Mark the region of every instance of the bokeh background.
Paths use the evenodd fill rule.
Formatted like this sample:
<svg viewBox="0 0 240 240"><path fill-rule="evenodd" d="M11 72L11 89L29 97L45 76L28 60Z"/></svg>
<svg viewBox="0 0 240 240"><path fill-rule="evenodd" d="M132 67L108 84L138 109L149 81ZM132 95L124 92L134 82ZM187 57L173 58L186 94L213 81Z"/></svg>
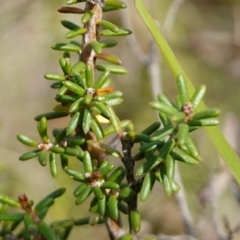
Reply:
<svg viewBox="0 0 240 240"><path fill-rule="evenodd" d="M72 193L78 183L71 181L59 166L59 175L53 180L48 167L42 168L35 159L24 162L19 162L18 157L29 149L21 144L16 139L16 133L25 134L34 139L38 139L36 124L33 118L40 113L49 112L56 104L54 97L56 92L49 87L51 82L44 80L43 75L48 72L61 73L58 60L62 54L49 48L53 43L66 41L64 37L67 30L60 25L60 20L67 19L80 23L80 17L60 14L56 10L65 4L64 0L57 0L53 1L43 0L32 1L28 0L8 1L0 0L0 87L0 125L0 192L7 194L15 198L21 193L25 193L36 202L50 192L59 187L67 187L67 192L57 200L46 219L47 222L73 217L77 218L89 216L87 202L80 206L74 206L74 199ZM207 93L204 100L208 107L216 107L222 110L221 121L221 127L226 135L238 152L240 107L240 1L222 0L185 0L181 6L174 21L173 27L169 30L167 38L177 57L195 86L202 84L207 84ZM179 165L185 189L188 204L193 220L194 226L198 239L220 239L216 225L225 233L238 227L240 223L239 191L227 169L214 148L204 130L194 135L204 161L198 166L189 166ZM129 7L124 15L118 12L106 13L105 18L121 26L125 16L129 18L140 49L139 55L131 49L127 38L119 38L119 46L109 50L121 58L124 66L129 70L128 75L114 76L113 83L114 87L124 93L124 103L116 108L121 119L132 119L137 132L141 131L144 127L156 120L156 114L148 106L148 102L153 99L147 67L139 60L142 53L149 55L151 36L134 8L133 1L124 0ZM176 235L184 234L185 230L175 197L167 197L160 186L156 186L150 199L144 204L140 204L140 210L143 215L143 232L147 233ZM104 225L77 227L71 234L70 239L108 239ZM166 95L174 99L176 88L172 74L165 63L158 57L158 61L161 77L160 81ZM154 19L162 26L172 1L145 1ZM68 119L50 121L50 128L63 126ZM231 239L240 239L240 235L236 230ZM214 188L214 204L209 195Z"/></svg>

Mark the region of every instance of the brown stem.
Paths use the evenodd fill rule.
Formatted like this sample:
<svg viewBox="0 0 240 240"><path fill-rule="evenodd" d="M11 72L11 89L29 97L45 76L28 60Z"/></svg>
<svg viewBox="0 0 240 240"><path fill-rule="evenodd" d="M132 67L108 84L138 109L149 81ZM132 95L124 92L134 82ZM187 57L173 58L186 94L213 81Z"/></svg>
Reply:
<svg viewBox="0 0 240 240"><path fill-rule="evenodd" d="M111 240L115 240L124 233L123 228L122 230L121 222L120 218L117 220L112 219L108 217L105 219L105 223L110 239Z"/></svg>
<svg viewBox="0 0 240 240"><path fill-rule="evenodd" d="M93 4L89 2L86 2L85 11L85 12L89 11L93 12L93 14L91 18L84 26L87 30L87 32L83 35L82 42L82 51L80 55L80 61L81 61L89 65L94 69L95 68L96 54L92 48L90 44L93 41L97 41L100 39L98 22L102 19L102 11L101 2L99 3ZM117 221L106 217L105 219L105 223L110 239L113 240L117 239L123 232L121 225L121 222L120 217ZM102 155L104 154L97 154L93 157L98 160L99 164L100 164L105 156ZM95 137L94 135L91 131L86 135L92 139L96 138ZM90 153L92 157L94 153L93 149L88 149Z"/></svg>
<svg viewBox="0 0 240 240"><path fill-rule="evenodd" d="M134 174L134 170L135 162L131 152L132 148L134 144L133 141L125 140L122 138L121 140L123 153L124 157L123 155L122 161L125 167L126 172L126 176L128 184L136 193L135 195L128 199L130 200L127 201L128 207L128 211L130 217L130 211L135 210L137 210L137 193L139 189L139 185L136 180ZM132 232L132 228L130 220L129 221L129 232Z"/></svg>
<svg viewBox="0 0 240 240"><path fill-rule="evenodd" d="M97 24L102 18L102 9L100 5L101 4L94 4L87 2L86 3L85 12L88 11L92 11L93 13L92 17L91 18L84 26L87 30L87 32L83 35L82 44L82 52L80 56L80 60L87 64L91 65L94 69L95 61L95 52L94 52L89 44L93 41L99 40L99 28Z"/></svg>

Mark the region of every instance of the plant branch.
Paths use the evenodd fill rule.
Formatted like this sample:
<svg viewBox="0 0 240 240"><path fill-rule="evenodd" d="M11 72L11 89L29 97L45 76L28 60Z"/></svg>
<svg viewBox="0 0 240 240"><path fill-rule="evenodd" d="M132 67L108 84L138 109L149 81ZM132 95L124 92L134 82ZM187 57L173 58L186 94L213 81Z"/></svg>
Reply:
<svg viewBox="0 0 240 240"><path fill-rule="evenodd" d="M87 32L83 35L82 42L82 51L80 55L80 60L89 65L94 69L95 69L96 54L95 52L89 44L93 41L98 41L100 38L99 31L99 27L97 24L102 18L102 4L101 2L93 4L87 1L86 4L85 8L85 12L90 11L94 13L88 22L84 24L84 28L86 28ZM112 219L108 217L105 218L105 223L109 236L111 240L117 239L123 232L121 225L121 221L120 218L117 220ZM97 154L97 159L100 165L104 157L104 154ZM95 138L94 134L90 132L88 133L93 136L90 136L90 138ZM90 151L91 155L94 154L94 151L91 151L91 149L87 149Z"/></svg>
<svg viewBox="0 0 240 240"><path fill-rule="evenodd" d="M131 153L132 149L134 143L130 140L124 140L123 138L121 139L123 155L122 161L125 167L126 172L126 176L128 184L133 190L137 193L138 184L136 184L136 180L134 174L134 168L135 164L134 159ZM133 210L137 210L137 198L138 194L136 194L134 195L128 199L127 203L128 205L128 211L130 217L130 211ZM129 219L129 232L132 232L132 229L131 222Z"/></svg>
<svg viewBox="0 0 240 240"><path fill-rule="evenodd" d="M196 235L193 225L193 221L187 202L184 185L183 186L182 179L180 173L178 164L176 164L175 169L175 181L179 184L181 188L179 192L176 195L175 193L175 197L177 201L181 216L183 220L186 232L189 235L195 237Z"/></svg>
<svg viewBox="0 0 240 240"><path fill-rule="evenodd" d="M135 35L133 33L126 38L128 42L129 47L133 53L137 61L144 65L147 64L149 57L143 52L141 47ZM132 22L130 18L130 11L128 8L124 11L120 11L121 16L121 20L123 27L128 27L129 29L133 29L133 25Z"/></svg>
<svg viewBox="0 0 240 240"><path fill-rule="evenodd" d="M81 58L80 60L94 67L95 61L95 52L94 52L89 44L93 41L99 40L99 28L97 25L97 24L102 18L102 8L100 4L93 4L89 2L86 2L85 12L88 11L93 11L94 13L90 20L85 24L84 25L84 26L87 30L86 34L83 35L82 42L82 49Z"/></svg>
<svg viewBox="0 0 240 240"><path fill-rule="evenodd" d="M169 8L164 22L162 26L162 31L165 36L168 36L174 24L177 14L178 13L181 6L184 2L184 0L173 0L173 1Z"/></svg>
<svg viewBox="0 0 240 240"><path fill-rule="evenodd" d="M192 236L195 236L195 232L193 226L193 222L187 202L184 186L183 187L181 176L179 170L178 164L176 164L175 173L175 179L181 187L181 190L177 193L175 195L180 211L186 230L186 233ZM162 92L162 89L161 84L156 84L155 82L157 78L158 83L162 83L161 79L162 77L161 72L161 68L159 68L158 63L158 54L156 54L156 44L152 43L151 46L151 50L152 54L150 54L149 61L149 75L151 80L152 90L152 94L155 98L157 94ZM162 27L162 30L166 37L167 36L172 28L177 14L180 7L184 0L177 0L173 1L167 13L166 18Z"/></svg>
<svg viewBox="0 0 240 240"><path fill-rule="evenodd" d="M143 65L147 67L147 70L150 78L152 90L152 94L155 100L158 93L162 92L162 87L161 82L159 76L159 54L156 45L152 39L149 40L149 45L150 47L148 55L144 54L140 45L137 39L134 34L131 35L127 37L129 47L133 53L133 54L138 61ZM133 29L133 25L131 20L129 11L121 11L121 19L123 26L127 26L131 29Z"/></svg>
<svg viewBox="0 0 240 240"><path fill-rule="evenodd" d="M151 32L157 44L174 76L175 78L179 74L181 74L185 80L191 94L195 90L192 83L189 79L182 67L176 58L168 44L149 13L144 4L142 0L135 0L135 5L137 10L147 26ZM240 183L240 178L239 171L240 163L239 158L235 151L231 147L226 140L218 127L214 127L206 129L214 144L218 151L224 159L238 183ZM199 110L207 109L203 102L199 105Z"/></svg>
<svg viewBox="0 0 240 240"><path fill-rule="evenodd" d="M157 94L162 92L161 75L161 71L159 65L159 56L156 44L152 41L150 41L150 53L148 57L143 54L140 46L137 40L134 36L128 36L128 42L134 54L141 63L148 66L147 67L151 83L152 90L152 94L153 98L156 98ZM186 233L192 236L195 236L195 232L193 226L193 222L191 216L190 211L187 204L184 187L182 183L181 176L179 172L178 166L176 166L175 175L176 173L176 181L180 184L181 188L180 192L176 194L176 198L186 229ZM184 0L174 0L171 5L166 16L162 29L164 34L168 35L174 23L177 14L180 7ZM123 25L132 26L129 14L122 12L122 18Z"/></svg>

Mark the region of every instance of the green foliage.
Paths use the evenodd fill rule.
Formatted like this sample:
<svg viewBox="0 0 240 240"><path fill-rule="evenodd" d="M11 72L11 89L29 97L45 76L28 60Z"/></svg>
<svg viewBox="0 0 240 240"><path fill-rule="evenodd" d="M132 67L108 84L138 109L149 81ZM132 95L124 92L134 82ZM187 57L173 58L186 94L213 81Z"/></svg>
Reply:
<svg viewBox="0 0 240 240"><path fill-rule="evenodd" d="M176 76L180 73L185 79L187 85L190 92L194 92L194 88L191 81L188 78L172 51L164 37L153 19L144 5L143 0L135 0L135 6L139 14L142 18L149 29L157 44L157 45L174 76ZM215 127L213 128L208 128L207 131L212 141L230 169L237 182L240 184L240 160L238 156L224 137L219 128ZM195 108L195 103L197 106L202 96L205 92L205 86L199 86L196 91L192 98L193 108ZM208 120L203 122L203 124L211 124L215 125L215 121ZM203 110L207 107L203 103L200 105L200 109ZM201 124L201 121L198 123Z"/></svg>
<svg viewBox="0 0 240 240"><path fill-rule="evenodd" d="M41 166L45 167L49 163L51 173L54 178L58 174L57 161L61 163L63 172L79 183L73 193L76 205L82 204L90 197L89 213L96 214L86 218L61 220L47 224L44 219L54 201L64 193L65 189L61 188L53 192L34 205L25 195L19 195L19 202L3 195L0 196L1 207L0 212L0 220L12 223L1 228L0 236L14 233L17 237L27 239L41 237L48 239L67 239L73 227L86 224L92 225L105 222L109 219L117 224L122 213L128 215L130 232L123 235L118 239L133 239L132 233L138 233L141 227L141 215L137 208L138 194L141 202L146 202L151 194L154 184L160 183L168 196L181 190L178 183L174 181L175 161L193 165L199 164L202 160L196 146L191 138L191 132L195 131L202 127L218 125L217 117L221 112L217 109L197 110L206 90L206 86L201 86L190 96L187 79L172 56L168 58L170 52L166 51L165 56L174 71L177 85L178 94L175 101L171 101L163 94L158 94L158 100L148 103L152 108L158 112L160 121L152 123L137 134L134 129L134 124L129 120L121 120L114 110L116 105L122 104L122 92L111 87L111 77L117 74L127 74L127 69L122 66L120 58L105 51L117 45L117 41L110 39L100 39L100 37L123 36L131 34L130 30L121 28L113 23L102 19L102 12L122 9L127 6L119 0L68 0L66 4L70 5L80 2L85 2L85 10L72 7L64 7L58 12L82 14L81 20L83 27L64 19L61 23L68 31L65 36L69 40L82 35L82 42L57 43L51 46L53 50L63 51L63 55L59 58L59 63L62 73L48 73L43 76L47 79L55 82L50 87L56 91L55 100L59 103L54 107L54 111L36 116L37 128L41 140L37 141L21 134L17 134L17 139L27 146L34 148L18 157L21 161L37 158ZM70 120L62 129L57 128L53 130L51 138L48 132L48 120L68 116ZM25 213L7 213L6 205L15 206L21 206ZM82 170L70 168L69 163L70 156L83 165ZM79 61L72 63L71 57L72 53L79 55ZM133 157L131 150L137 144L139 152ZM114 135L111 143L105 143L108 135ZM115 147L120 141L122 146L122 153ZM20 223L25 223L20 231L15 230ZM99 64L97 59L105 60L108 64ZM135 161L142 161L136 170ZM137 5L137 10L144 10L141 5ZM164 41L163 50L169 48ZM116 160L123 163L117 167ZM140 0L135 3L140 4Z"/></svg>

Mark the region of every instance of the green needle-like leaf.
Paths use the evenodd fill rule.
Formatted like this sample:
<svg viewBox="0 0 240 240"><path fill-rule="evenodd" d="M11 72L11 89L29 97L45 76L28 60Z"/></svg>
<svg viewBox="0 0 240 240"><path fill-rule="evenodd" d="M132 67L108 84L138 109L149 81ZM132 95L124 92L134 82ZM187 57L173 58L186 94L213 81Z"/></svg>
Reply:
<svg viewBox="0 0 240 240"><path fill-rule="evenodd" d="M46 239L51 240L58 240L58 238L51 227L50 229L50 225L49 227L45 222L41 221L38 224L37 222L37 227L39 231L39 233L40 231L42 235L46 237Z"/></svg>
<svg viewBox="0 0 240 240"><path fill-rule="evenodd" d="M96 69L100 71L108 71L114 74L126 74L128 72L127 69L124 68L124 67L116 65L98 64L100 65L96 65Z"/></svg>
<svg viewBox="0 0 240 240"><path fill-rule="evenodd" d="M92 174L93 169L91 157L89 152L87 151L85 151L83 157L83 166L86 173L88 173Z"/></svg>
<svg viewBox="0 0 240 240"><path fill-rule="evenodd" d="M79 205L85 201L92 192L92 187L87 187L87 188L83 190L80 196L76 199L75 204L78 205Z"/></svg>
<svg viewBox="0 0 240 240"><path fill-rule="evenodd" d="M85 134L90 130L91 123L92 119L92 115L89 109L87 107L84 111L83 118L83 122L82 127Z"/></svg>
<svg viewBox="0 0 240 240"><path fill-rule="evenodd" d="M86 183L81 183L74 191L73 193L75 197L77 197L81 195L84 190L88 187L88 184Z"/></svg>
<svg viewBox="0 0 240 240"><path fill-rule="evenodd" d="M7 221L19 221L23 220L24 214L25 213L0 213L0 220Z"/></svg>
<svg viewBox="0 0 240 240"><path fill-rule="evenodd" d="M107 181L117 183L121 183L121 182L125 176L125 169L121 166L120 166L114 170L110 175L107 180Z"/></svg>
<svg viewBox="0 0 240 240"><path fill-rule="evenodd" d="M52 49L56 50L65 51L69 51L78 52L82 49L80 47L74 44L60 43L56 43L58 44L52 45Z"/></svg>
<svg viewBox="0 0 240 240"><path fill-rule="evenodd" d="M46 166L47 162L47 151L45 150L43 150L38 154L38 158L39 162L42 166Z"/></svg>
<svg viewBox="0 0 240 240"><path fill-rule="evenodd" d="M155 180L154 174L150 172L149 172L145 175L142 186L140 193L140 200L141 202L145 202L147 200L151 193Z"/></svg>
<svg viewBox="0 0 240 240"><path fill-rule="evenodd" d="M85 90L81 87L74 83L69 81L65 81L64 80L63 85L68 88L68 90L72 91L74 93L78 94L79 96L83 96L85 94Z"/></svg>
<svg viewBox="0 0 240 240"><path fill-rule="evenodd" d="M34 150L23 154L19 157L20 158L18 159L23 161L31 159L37 156L39 155L37 154L39 154L41 150L37 149Z"/></svg>
<svg viewBox="0 0 240 240"><path fill-rule="evenodd" d="M141 218L140 213L136 210L131 210L129 215L130 225L131 229L136 233L140 231L141 227Z"/></svg>
<svg viewBox="0 0 240 240"><path fill-rule="evenodd" d="M110 197L107 204L108 212L109 217L115 220L117 220L119 215L118 206L118 200L115 195L114 195L110 196Z"/></svg>
<svg viewBox="0 0 240 240"><path fill-rule="evenodd" d="M39 121L42 117L46 117L47 120L58 118L64 117L68 115L68 113L62 112L51 112L47 113L41 114L35 117L34 119L37 121Z"/></svg>
<svg viewBox="0 0 240 240"><path fill-rule="evenodd" d="M78 112L76 112L73 116L69 123L68 124L67 129L66 127L66 131L67 135L68 135L74 131L77 126L80 116L80 113Z"/></svg>
<svg viewBox="0 0 240 240"><path fill-rule="evenodd" d="M185 79L184 78L181 74L178 74L178 75L176 79L177 87L180 100L182 105L188 102L189 100L188 91Z"/></svg>
<svg viewBox="0 0 240 240"><path fill-rule="evenodd" d="M11 206L18 206L16 207L20 206L20 203L18 201L7 196L6 195L0 194L0 202L7 204Z"/></svg>
<svg viewBox="0 0 240 240"><path fill-rule="evenodd" d="M119 28L114 24L110 22L105 20L102 20L98 22L98 25L113 32L117 33L119 30Z"/></svg>
<svg viewBox="0 0 240 240"><path fill-rule="evenodd" d="M95 52L95 53L100 54L102 53L102 48L101 44L97 41L94 41L90 42L90 45Z"/></svg>
<svg viewBox="0 0 240 240"><path fill-rule="evenodd" d="M101 189L109 189L116 190L120 188L119 184L118 184L114 182L108 181L105 182L101 184Z"/></svg>
<svg viewBox="0 0 240 240"><path fill-rule="evenodd" d="M20 134L18 134L17 137L18 140L24 144L28 146L35 147L37 147L38 143L30 138L24 135Z"/></svg>
<svg viewBox="0 0 240 240"><path fill-rule="evenodd" d="M87 29L83 28L78 28L80 27L73 29L66 34L65 36L68 40L69 39L73 38L79 35L81 35L87 32Z"/></svg>
<svg viewBox="0 0 240 240"><path fill-rule="evenodd" d="M46 117L42 117L38 123L37 127L38 129L39 135L40 135L42 140L44 143L48 143L49 141L48 135L47 132L47 121Z"/></svg>
<svg viewBox="0 0 240 240"><path fill-rule="evenodd" d="M56 154L52 152L50 152L49 156L49 160L51 173L53 177L56 177L57 173L56 158Z"/></svg>

